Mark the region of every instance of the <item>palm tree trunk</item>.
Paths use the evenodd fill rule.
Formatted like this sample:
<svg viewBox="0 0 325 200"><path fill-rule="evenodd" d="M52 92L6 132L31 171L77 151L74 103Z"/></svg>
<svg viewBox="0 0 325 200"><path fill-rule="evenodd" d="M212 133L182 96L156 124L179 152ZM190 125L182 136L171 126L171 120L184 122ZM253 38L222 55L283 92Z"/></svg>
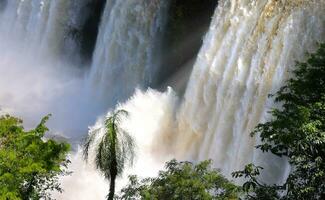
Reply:
<svg viewBox="0 0 325 200"><path fill-rule="evenodd" d="M114 199L115 187L115 180L118 173L117 168L116 144L117 137L116 132L115 123L113 120L113 126L112 135L113 135L111 143L111 153L113 158L112 163L112 165L110 171L110 189L108 197L108 200L112 200Z"/></svg>
<svg viewBox="0 0 325 200"><path fill-rule="evenodd" d="M108 198L107 200L112 200L114 199L115 189L115 184L116 176L117 175L113 174L112 173L110 183L110 187L109 191Z"/></svg>

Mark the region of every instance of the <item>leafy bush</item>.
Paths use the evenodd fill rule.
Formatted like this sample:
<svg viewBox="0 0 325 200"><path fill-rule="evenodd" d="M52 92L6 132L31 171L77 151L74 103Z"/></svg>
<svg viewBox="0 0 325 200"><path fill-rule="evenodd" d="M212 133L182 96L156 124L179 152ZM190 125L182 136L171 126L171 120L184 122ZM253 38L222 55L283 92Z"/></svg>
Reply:
<svg viewBox="0 0 325 200"><path fill-rule="evenodd" d="M0 117L0 199L8 199L12 200L19 199L50 199L50 193L48 192L55 190L62 191L57 176L67 174L65 170L69 161L66 157L70 147L68 143L60 143L50 139L45 141L43 137L46 131L48 130L45 124L49 117L49 116L44 117L36 128L29 131L25 131L22 125L22 120L8 115Z"/></svg>
<svg viewBox="0 0 325 200"><path fill-rule="evenodd" d="M285 194L283 195L276 194L278 199L325 199L325 107L325 44L321 44L319 49L315 54L310 54L308 60L303 63L297 63L297 68L293 71L295 76L288 81L287 84L278 91L275 96L275 100L283 105L281 109L273 109L271 113L273 117L271 121L258 125L252 135L259 134L262 140L262 144L256 147L264 152L270 152L276 155L287 157L292 167L290 174L285 184L277 187L260 184L253 178L259 174L252 174L253 171L242 171L232 174L237 177L244 176L251 178L246 184L250 182L255 184L250 184L251 187L246 187L246 191L251 193L248 195L254 199L261 199L260 194L256 192L263 188L272 189ZM269 195L265 193L262 195ZM252 192L249 188L253 189Z"/></svg>
<svg viewBox="0 0 325 200"><path fill-rule="evenodd" d="M190 199L195 200L226 199L237 199L239 188L233 184L220 174L219 171L211 168L211 160L204 161L196 165L189 162L178 162L174 160L166 163L166 171L160 171L158 177L154 178L148 178L140 180L135 176L129 176L129 183L121 192L121 196L117 199L133 200L137 199L158 200L162 199L175 200Z"/></svg>

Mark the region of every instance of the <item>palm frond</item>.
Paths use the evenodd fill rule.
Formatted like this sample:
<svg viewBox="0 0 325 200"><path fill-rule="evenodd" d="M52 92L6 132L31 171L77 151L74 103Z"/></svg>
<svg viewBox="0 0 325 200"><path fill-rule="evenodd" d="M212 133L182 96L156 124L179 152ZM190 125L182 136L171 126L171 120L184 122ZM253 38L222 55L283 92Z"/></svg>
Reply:
<svg viewBox="0 0 325 200"><path fill-rule="evenodd" d="M128 112L125 110L122 109L117 111L113 114L112 119L113 117L113 124L118 125L120 124L122 118L120 117L124 116L128 116Z"/></svg>
<svg viewBox="0 0 325 200"><path fill-rule="evenodd" d="M130 165L133 165L133 161L135 156L134 148L135 150L135 143L131 135L124 131L123 130L121 135L123 139L121 141L122 143L123 153L122 153L124 156L128 161Z"/></svg>
<svg viewBox="0 0 325 200"><path fill-rule="evenodd" d="M109 163L106 160L105 153L106 155L105 150L105 146L106 146L104 142L104 138L102 138L97 147L96 150L95 162L97 170L98 169L100 169L100 171L104 172L106 171L105 167L107 167L106 163Z"/></svg>
<svg viewBox="0 0 325 200"><path fill-rule="evenodd" d="M89 153L91 145L94 141L95 140L96 132L93 133L87 136L86 140L83 146L83 157L85 161L86 159L86 163L88 161Z"/></svg>
<svg viewBox="0 0 325 200"><path fill-rule="evenodd" d="M128 115L128 112L124 110L118 110L110 116L105 120L105 133L99 138L99 142L95 150L95 162L96 168L100 170L105 176L108 180L111 176L111 169L116 169L117 175L121 175L123 172L126 164L132 165L135 154L134 149L135 144L133 138L125 131L119 126L123 119L122 117ZM90 148L95 141L97 133L92 133L94 134L89 135L84 145L84 158L88 159Z"/></svg>

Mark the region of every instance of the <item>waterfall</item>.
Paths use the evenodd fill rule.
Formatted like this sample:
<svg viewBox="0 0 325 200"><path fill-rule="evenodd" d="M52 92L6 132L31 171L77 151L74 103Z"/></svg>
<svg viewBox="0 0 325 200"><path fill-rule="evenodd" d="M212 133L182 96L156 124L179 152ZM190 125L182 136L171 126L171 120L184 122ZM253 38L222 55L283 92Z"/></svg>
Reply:
<svg viewBox="0 0 325 200"><path fill-rule="evenodd" d="M112 106L119 100L124 100L134 92L136 87L140 87L144 88L148 86L157 75L157 67L158 65L156 57L160 48L159 41L161 35L164 27L166 14L168 6L168 1L158 0L108 0L103 15L95 50L93 56L93 62L89 77L89 81L91 86L91 90L95 89L99 98L104 97L104 100Z"/></svg>
<svg viewBox="0 0 325 200"><path fill-rule="evenodd" d="M34 126L43 115L53 112L53 119L49 125L55 134L64 133L73 143L83 135L87 126L95 121L96 117L114 106L119 101L128 100L124 103L116 105L116 109L124 108L131 114L121 124L136 139L138 155L135 166L126 172L142 176L155 175L162 167L164 162L172 158L195 161L212 159L216 168L220 168L225 176L230 177L231 172L242 168L245 164L253 162L264 167L263 179L273 183L283 181L290 168L285 160L258 151L253 147L260 142L258 137L250 137L250 133L258 123L267 121L270 117L268 111L276 105L268 95L276 92L290 76L296 61L304 61L306 52L313 52L317 47L317 43L325 41L325 0L220 0L202 47L197 57L184 97L180 100L171 88L164 93L148 89L145 93L135 88L147 89L159 75L158 63L161 45L160 40L164 29L168 4L167 0L106 0L91 64L88 68L77 67L81 62L79 38L88 15L85 11L92 0L0 0L0 112L15 114L29 122L28 128ZM103 199L107 191L107 184L91 165L86 165L82 160L80 151L71 155L71 170L75 172L72 176L61 178L65 193L54 195L59 199ZM105 117L99 116L97 122L90 128L90 132L99 130L103 131Z"/></svg>
<svg viewBox="0 0 325 200"><path fill-rule="evenodd" d="M63 51L73 53L75 49L73 45L68 49L63 49L69 39L67 32L70 23L72 23L71 10L76 9L70 6L72 1L60 0L53 1L49 0L2 0L0 12L0 84L1 88L0 93L0 109L4 112L13 114L25 118L28 128L36 123L42 115L49 113L57 114L57 112L53 113L53 104L63 97L65 90L72 94L76 93L76 86L80 83L75 76L80 73L64 62L61 56Z"/></svg>
<svg viewBox="0 0 325 200"><path fill-rule="evenodd" d="M156 62L159 51L159 39L163 29L167 7L167 1L153 0L107 0L105 6L100 26L91 66L82 66L80 50L82 46L81 42L86 40L84 33L88 18L91 14L89 10L93 0L7 0L1 1L0 10L0 82L1 86L0 95L0 107L7 112L23 117L31 127L42 115L53 113L53 118L50 122L50 129L59 132L72 139L72 143L80 141L80 136L86 133L88 125L94 123L96 117L102 114L119 101L127 98L133 93L136 87L147 87L157 74ZM11 81L16 75L20 81ZM28 106L25 102L30 102Z"/></svg>
<svg viewBox="0 0 325 200"><path fill-rule="evenodd" d="M48 0L2 0L2 10L0 13L0 17L1 49L8 52L8 47L15 48L14 51L18 51L24 54L28 54L34 58L47 56L48 57L58 56L62 52L66 42L68 42L68 37L67 32L72 23L77 24L77 23L73 14L79 14L78 9L80 10L80 6L75 6L72 4L76 0L58 0L54 1ZM75 46L70 41L70 51L73 51ZM79 1L79 5L82 5L84 1Z"/></svg>
<svg viewBox="0 0 325 200"><path fill-rule="evenodd" d="M158 75L157 73L159 64L157 57L159 53L160 45L160 38L165 25L165 21L168 5L168 1L160 0L107 0L101 22L92 61L91 67L88 75L85 81L87 98L91 98L92 103L97 103L102 111L108 107L114 106L117 102L125 99L135 93L126 104L117 105L117 109L125 109L129 111L129 118L124 120L122 125L135 139L137 143L137 155L135 167L127 169L127 172L123 179L118 180L119 189L125 183L127 174L138 174L143 176L154 175L162 167L166 157L157 158L153 157L153 151L158 152L154 155L162 155L159 149L154 140L155 135L166 135L166 132L157 130L157 126L166 127L166 131L171 130L168 128L173 122L173 111L175 107L177 99L172 89L165 93L149 90L146 94L135 88L147 88ZM86 199L103 199L107 192L107 184L94 168L91 164L85 164L82 160L82 154L80 150L71 157L72 163L70 169L76 173L69 177L63 177L62 184L65 191L63 194L55 194L56 199ZM100 116L95 125L91 127L89 132L104 130L104 116ZM170 111L168 116L165 113L166 109ZM158 148L153 150L154 145ZM145 132L142 127L146 127ZM145 136L146 141L142 140ZM156 112L151 112L156 109Z"/></svg>
<svg viewBox="0 0 325 200"><path fill-rule="evenodd" d="M265 168L264 179L270 182L283 181L285 168L288 168L286 161L274 156L264 154L254 148L259 141L258 137L250 138L250 133L259 122L264 122L269 118L268 111L274 107L273 99L268 98L268 94L274 94L284 83L289 78L296 61L303 61L307 52L313 52L317 47L317 43L325 40L325 1L295 0L291 1L259 0L250 1L242 0L233 0L231 1L221 1L216 11L192 72L178 117L178 133L173 139L175 143L175 153L180 157L195 160L213 159L216 168L220 168L227 177L235 170L243 169L244 165L252 162L261 165Z"/></svg>
<svg viewBox="0 0 325 200"><path fill-rule="evenodd" d="M272 183L284 181L290 168L285 160L258 151L253 148L259 141L258 137L250 138L250 133L258 123L268 120L269 116L266 112L275 106L273 99L268 98L268 94L275 93L284 83L289 78L296 61L303 61L306 53L314 51L317 47L317 43L325 41L325 34L324 3L317 1L275 1L271 0L239 1L221 1L215 12L211 25L198 56L191 75L184 98L180 103L174 92L170 89L164 93L151 90L144 92L137 91L125 104L118 105L117 109L123 108L129 111L130 118L124 120L122 125L136 140L138 147L138 155L135 166L127 170L127 174L132 173L142 176L155 175L158 169L162 168L164 162L175 157L181 160L197 161L207 159L213 159L215 167L220 168L224 175L230 178L230 173L243 168L245 164L252 162L265 168L262 175L263 180ZM73 169L77 172L72 179L68 178L63 182L64 186L68 190L64 199L71 199L77 196L82 199L87 199L89 194L100 194L101 199L107 192L104 186L105 182L93 169L85 167L80 160L80 152L73 160ZM102 130L104 126L102 117L89 131ZM84 188L80 192L77 188Z"/></svg>
<svg viewBox="0 0 325 200"><path fill-rule="evenodd" d="M52 134L61 134L70 139L72 143L78 142L80 138L87 130L88 124L93 123L97 117L103 110L99 112L97 108L97 104L90 101L85 100L87 96L84 87L86 67L82 67L79 53L80 51L79 33L86 20L90 13L87 12L88 4L93 0L2 0L0 8L0 111L14 115L23 118L27 128L33 127L38 122L40 118L49 113L54 114L49 123Z"/></svg>

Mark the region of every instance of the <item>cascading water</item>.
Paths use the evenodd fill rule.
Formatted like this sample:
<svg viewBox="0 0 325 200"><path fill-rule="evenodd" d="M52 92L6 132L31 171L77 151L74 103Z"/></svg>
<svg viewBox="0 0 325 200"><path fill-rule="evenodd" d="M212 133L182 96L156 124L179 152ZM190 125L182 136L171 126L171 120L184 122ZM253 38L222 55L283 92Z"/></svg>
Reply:
<svg viewBox="0 0 325 200"><path fill-rule="evenodd" d="M275 106L272 100L267 98L268 94L276 92L288 77L295 61L303 59L306 52L315 50L318 42L325 41L325 0L222 0L216 11L193 70L181 107L177 109L179 103L175 94L170 89L165 93L149 90L145 93L138 91L127 103L116 106L130 111L130 115L121 125L134 136L137 143L138 156L134 168L127 171L141 176L154 175L164 162L173 157L195 161L212 158L216 166L228 177L232 171L242 168L245 163L254 162L265 167L264 179L271 182L282 181L285 177L284 171L288 167L285 161L257 152L253 147L259 140L248 135L258 123L268 119L267 111ZM107 0L93 57L92 65L88 73L66 64L65 58L77 57L79 45L74 37L86 19L79 15L90 0L2 0L0 6L0 111L18 114L34 125L44 114L53 113L56 128L69 135L72 128L90 124L94 117L119 101L128 97L137 86L146 88L157 75L156 58L160 35L164 26L164 16L169 3L162 0ZM55 194L58 199L104 199L108 186L101 176L96 173L93 167L82 162L80 152L71 156L71 169L75 173L70 177L65 177L62 181L65 192L61 194ZM89 131L103 131L103 116ZM73 130L72 135L81 135L83 130Z"/></svg>
<svg viewBox="0 0 325 200"><path fill-rule="evenodd" d="M23 117L32 127L42 115L53 113L53 120L49 122L51 130L59 131L72 138L73 142L86 132L87 125L94 123L95 117L106 111L118 101L131 95L137 86L146 86L150 83L150 79L156 76L154 65L159 47L159 39L164 23L164 18L167 7L167 1L107 0L94 53L92 67L80 67L80 40L83 29L89 15L89 7L92 0L29 0L23 1L19 0L7 1L1 1L0 22L0 67L1 76L0 83L3 88L0 92L1 108L7 112ZM14 76L19 76L19 81L11 81Z"/></svg>
<svg viewBox="0 0 325 200"><path fill-rule="evenodd" d="M132 0L107 0L105 10L102 19L102 23L100 28L96 46L93 57L93 61L89 79L92 92L95 87L96 96L102 97L112 107L118 100L125 99L134 93L136 87L146 87L150 85L152 79L157 75L157 69L154 67L158 65L156 57L159 49L159 40L163 30L165 22L165 15L167 11L168 1L156 0L142 0L138 1Z"/></svg>
<svg viewBox="0 0 325 200"><path fill-rule="evenodd" d="M272 156L263 154L253 148L260 139L249 137L250 133L258 123L268 119L267 112L275 106L272 99L268 98L268 94L272 94L277 91L288 77L296 61L302 61L306 53L314 51L317 47L317 43L325 40L325 1L296 0L288 1L262 0L254 1L220 1L208 33L205 38L203 46L199 54L190 79L181 109L178 115L179 130L177 135L173 138L175 142L175 153L181 157L193 160L213 159L216 168L220 168L225 175L230 177L231 172L242 169L244 165L253 162L265 167L264 180L271 182L281 181L285 176L286 162Z"/></svg>
<svg viewBox="0 0 325 200"><path fill-rule="evenodd" d="M91 68L85 84L87 90L85 94L90 95L93 102L99 102L100 110L107 109L107 107L114 106L117 102L130 96L134 92L137 87L144 88L150 85L152 79L158 76L157 71L158 62L156 57L159 52L160 46L159 42L165 23L165 17L168 6L168 1L156 0L115 0L108 0L103 14L95 49ZM145 95L138 90L133 98L129 102L120 106L130 112L130 118L125 120L123 125L134 137L138 144L137 154L138 158L134 168L126 171L142 175L153 175L162 165L163 161L155 159L151 157L152 153L151 145L155 134L159 125L169 127L172 119L172 115L165 116L164 111L167 109L172 111L175 99L171 97L172 91L166 94L152 91ZM99 199L104 198L107 192L107 185L101 176L94 170L94 166L86 165L82 160L81 151L71 157L72 161L71 170L75 172L72 176L63 178L62 183L66 193L55 195L59 199L83 199L87 200L92 198ZM103 117L101 117L90 132L99 130L103 131ZM158 107L162 108L160 111L150 116L151 111ZM147 138L147 144L141 139L145 137ZM147 127L146 132L140 128L145 126ZM119 185L123 184L123 180L119 180ZM152 128L146 125L150 123ZM86 178L89 182L85 182Z"/></svg>
<svg viewBox="0 0 325 200"><path fill-rule="evenodd" d="M57 123L51 123L55 126L66 120L62 120L68 111L64 108L57 108L73 100L69 100L78 94L81 88L80 79L81 74L80 70L75 67L70 66L63 58L63 51L67 54L75 54L77 43L68 33L72 23L78 24L73 16L74 12L79 13L79 7L72 6L74 1L59 0L55 1L47 0L5 0L0 2L2 7L0 14L0 83L1 87L0 94L0 102L1 109L24 118L29 126L35 124L40 117L48 113L53 113L59 119ZM66 97L67 93L72 96ZM84 1L79 1L80 5Z"/></svg>
<svg viewBox="0 0 325 200"><path fill-rule="evenodd" d="M20 1L2 1L0 13L0 109L0 113L10 113L23 118L27 128L34 126L41 117L49 113L54 114L49 123L50 130L56 134L62 134L74 144L80 140L81 135L84 135L86 126L92 123L95 117L107 110L109 105L113 105L113 101L132 93L137 86L146 86L155 75L154 65L156 56L154 48L160 49L155 44L159 42L159 36L164 23L164 13L167 5L165 1L108 0L105 9L95 50L93 62L87 77L86 68L71 66L71 61L66 62L66 58L77 57L79 45L77 39L85 19L81 15L90 0L79 1L75 0L65 1L38 0ZM65 191L63 195L55 194L56 199L100 199L105 197L107 186L101 176L97 174L92 166L83 162L79 152L71 154L71 170L75 172L72 176L62 180ZM120 66L122 72L129 73L114 85L121 90L121 94L113 99L111 89L118 91L111 86L105 90L106 81L110 82ZM101 69L105 75L103 80L97 82ZM101 56L110 58L114 60L101 61ZM103 97L94 96L98 89ZM162 105L161 99L156 99ZM149 164L147 168L151 170L149 166L154 166ZM111 48L113 43L116 48ZM109 102L102 100L107 98ZM155 116L152 121L157 120Z"/></svg>
<svg viewBox="0 0 325 200"><path fill-rule="evenodd" d="M131 115L137 116L133 120L152 118L155 114L161 113L157 121L162 120L164 125L150 123L134 125L140 126L142 133L139 141L139 145L143 144L142 134L152 138L146 150L148 156L154 158L166 156L165 159L173 157L195 161L207 159L213 159L215 167L220 168L227 177L235 170L242 169L245 164L252 162L265 168L262 178L266 181L274 183L284 181L290 168L285 160L270 155L264 154L254 149L255 144L259 142L259 138L251 138L249 134L258 123L268 119L267 111L275 105L268 95L276 92L290 75L290 71L297 61L302 61L306 53L314 51L317 47L317 43L325 41L325 19L323 14L325 2L315 1L283 1L264 0L260 1L221 1L212 21L210 29L204 40L204 44L199 54L195 65L181 106L177 113L172 109L177 107L177 101L173 92L167 92L169 106L157 103L163 94L150 91L141 95L136 95L125 105L134 104L134 99L138 99L137 102L145 102L143 107L151 108L152 103L157 102L151 112L144 112L140 110L130 110ZM162 160L154 160L155 165L161 166ZM133 128L128 130L139 139ZM147 128L152 131L146 132ZM140 160L139 164L145 162ZM151 97L156 94L156 98Z"/></svg>
<svg viewBox="0 0 325 200"><path fill-rule="evenodd" d="M80 15L80 8L87 0L78 1L79 6L75 6L75 0L58 0L54 1L48 0L2 0L3 11L0 14L1 19L0 24L1 42L2 50L8 52L9 47L11 48L16 47L12 50L20 50L21 53L32 55L35 60L35 57L41 58L45 56L59 56L65 46L65 42L71 39L67 33L68 29L73 25L77 25L80 18L76 19L75 14ZM71 41L69 50L72 52L77 48Z"/></svg>
<svg viewBox="0 0 325 200"><path fill-rule="evenodd" d="M324 9L324 3L315 1L286 2L266 0L262 1L227 1L221 2L215 14L209 31L204 40L204 44L199 54L180 110L175 114L178 102L173 92L159 93L150 90L146 93L139 92L121 107L130 111L130 119L126 120L124 126L135 138L140 148L138 160L134 171L128 171L142 175L148 175L143 163L152 170L149 174L154 174L155 169L161 168L163 162L170 158L175 156L180 159L189 159L194 161L212 158L216 167L220 168L225 175L229 177L232 171L240 169L249 162L254 162L265 167L264 180L271 182L283 181L289 168L285 161L269 155L262 154L254 149L254 145L258 142L258 138L252 138L248 135L259 122L267 120L267 110L274 106L272 99L267 98L268 94L276 91L290 75L289 71L297 60L303 60L306 51L313 51L317 46L317 42L324 41L325 26L323 13ZM93 173L91 177L83 170L80 174L76 174L77 180L84 180L86 174L88 180L99 184L94 187L90 187L85 184L84 188L92 193L105 195L102 180ZM103 118L94 126L103 129ZM150 138L146 143L142 138ZM76 166L77 171L81 168Z"/></svg>

